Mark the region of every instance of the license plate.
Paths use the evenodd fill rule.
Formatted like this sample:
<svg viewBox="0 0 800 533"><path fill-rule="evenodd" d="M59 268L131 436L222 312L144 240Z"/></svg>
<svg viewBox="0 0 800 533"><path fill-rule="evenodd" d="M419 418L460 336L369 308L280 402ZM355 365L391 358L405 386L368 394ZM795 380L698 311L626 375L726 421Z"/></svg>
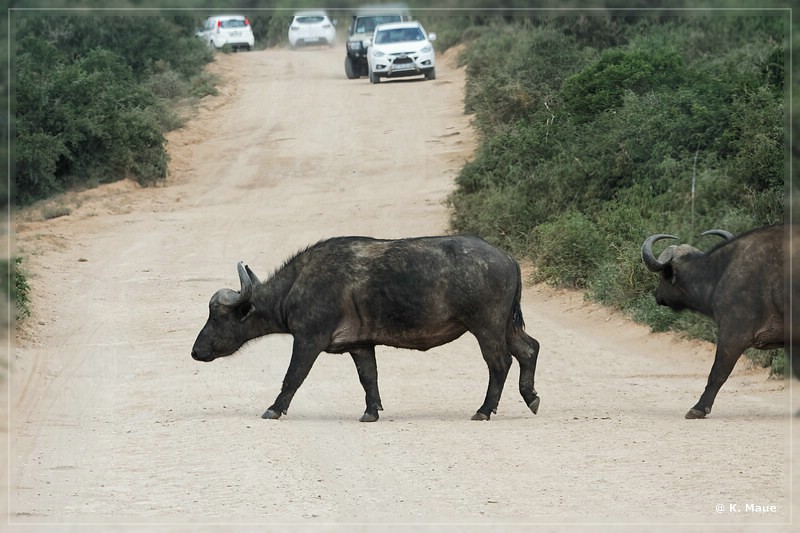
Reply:
<svg viewBox="0 0 800 533"><path fill-rule="evenodd" d="M402 63L398 64L394 64L393 69L391 69L395 71L406 70L411 70L415 69L415 65L412 63Z"/></svg>
<svg viewBox="0 0 800 533"><path fill-rule="evenodd" d="M237 37L241 35L241 32L239 31L234 31L230 32L230 35L234 37Z"/></svg>
<svg viewBox="0 0 800 533"><path fill-rule="evenodd" d="M308 37L304 39L306 40L304 41L309 42L316 42L320 39L317 37Z"/></svg>

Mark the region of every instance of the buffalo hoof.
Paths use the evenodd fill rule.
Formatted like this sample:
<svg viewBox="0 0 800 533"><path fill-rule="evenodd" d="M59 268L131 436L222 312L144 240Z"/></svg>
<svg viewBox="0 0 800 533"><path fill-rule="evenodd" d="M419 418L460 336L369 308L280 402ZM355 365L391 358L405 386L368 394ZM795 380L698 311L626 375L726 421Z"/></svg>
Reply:
<svg viewBox="0 0 800 533"><path fill-rule="evenodd" d="M374 422L378 420L379 418L378 414L372 414L365 412L359 420L361 422Z"/></svg>
<svg viewBox="0 0 800 533"><path fill-rule="evenodd" d="M686 413L685 418L688 419L700 419L705 418L710 411L710 409L705 409L707 410L702 411L696 408L692 408Z"/></svg>
<svg viewBox="0 0 800 533"><path fill-rule="evenodd" d="M472 416L471 420L478 421L486 421L490 420L490 419L489 415L484 414L479 411Z"/></svg>
<svg viewBox="0 0 800 533"><path fill-rule="evenodd" d="M262 419L271 419L275 420L280 418L282 414L271 409L267 409L262 415Z"/></svg>
<svg viewBox="0 0 800 533"><path fill-rule="evenodd" d="M540 403L540 399L541 398L537 397L535 399L531 401L528 405L529 409L534 413L532 414L537 414Z"/></svg>

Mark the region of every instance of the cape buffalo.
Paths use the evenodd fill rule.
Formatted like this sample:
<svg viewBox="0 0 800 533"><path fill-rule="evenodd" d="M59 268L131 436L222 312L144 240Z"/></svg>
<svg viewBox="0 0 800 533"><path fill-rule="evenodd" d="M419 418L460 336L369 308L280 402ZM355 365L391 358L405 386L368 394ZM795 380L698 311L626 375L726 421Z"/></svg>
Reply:
<svg viewBox="0 0 800 533"><path fill-rule="evenodd" d="M765 350L783 347L786 342L784 323L786 303L784 256L789 232L782 224L755 229L737 237L724 230L709 230L702 235L715 235L725 238L723 242L705 254L690 245L668 246L656 260L652 250L653 244L662 239L677 239L673 235L659 234L648 237L642 245L642 259L648 269L662 276L656 292L656 302L677 311L688 309L712 317L718 328L717 349L705 390L696 405L687 412L686 419L703 418L710 413L715 397L727 379L743 351L750 347Z"/></svg>
<svg viewBox="0 0 800 533"><path fill-rule="evenodd" d="M377 421L382 405L378 389L375 345L385 345L422 351L453 341L469 330L476 338L489 369L489 384L484 402L472 420L487 420L496 411L513 355L520 364L519 393L535 415L541 402L533 384L539 343L525 333L520 303L521 279L519 266L514 259L475 236L446 236L390 240L380 240L364 237L339 237L319 242L292 257L265 282L260 282L247 265L237 264L241 290L220 289L210 300L209 316L192 349L193 359L206 362L235 353L248 340L274 333L293 334L293 351L281 392L261 418L276 419L285 413L320 352L351 354L366 395L366 408L361 422Z"/></svg>

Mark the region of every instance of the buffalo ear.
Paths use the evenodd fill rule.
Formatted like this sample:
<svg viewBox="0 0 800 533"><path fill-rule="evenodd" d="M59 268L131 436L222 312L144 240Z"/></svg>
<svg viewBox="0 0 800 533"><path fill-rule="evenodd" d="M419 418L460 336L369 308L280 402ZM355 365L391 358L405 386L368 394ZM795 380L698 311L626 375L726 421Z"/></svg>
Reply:
<svg viewBox="0 0 800 533"><path fill-rule="evenodd" d="M240 322L244 322L255 310L255 305L251 302L246 302L245 304L241 305L237 308L237 313Z"/></svg>
<svg viewBox="0 0 800 533"><path fill-rule="evenodd" d="M245 267L246 272L254 284L257 285L261 283L259 279L256 275L250 268L247 264Z"/></svg>
<svg viewBox="0 0 800 533"><path fill-rule="evenodd" d="M673 284L675 283L675 270L671 262L665 265L662 273L663 279Z"/></svg>

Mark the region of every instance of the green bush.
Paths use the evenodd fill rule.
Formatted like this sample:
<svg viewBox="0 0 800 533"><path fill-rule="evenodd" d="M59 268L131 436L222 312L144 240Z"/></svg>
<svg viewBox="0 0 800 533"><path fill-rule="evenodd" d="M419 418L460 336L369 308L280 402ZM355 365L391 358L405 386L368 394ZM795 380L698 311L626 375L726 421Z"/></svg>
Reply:
<svg viewBox="0 0 800 533"><path fill-rule="evenodd" d="M197 98L203 98L204 96L213 95L215 96L219 94L216 86L219 80L215 75L205 72L201 72L201 73L190 78L190 87L189 96Z"/></svg>
<svg viewBox="0 0 800 533"><path fill-rule="evenodd" d="M54 135L41 132L29 131L34 127L24 120L17 123L17 136L15 160L16 174L15 184L17 193L17 201L21 204L26 204L36 199L46 197L60 190L61 186L57 178L56 173L58 162L69 153L65 145Z"/></svg>
<svg viewBox="0 0 800 533"><path fill-rule="evenodd" d="M536 278L560 286L579 288L586 288L597 267L602 263L608 251L598 239L598 227L581 212L569 211L550 222L539 225L533 230L531 256L537 267Z"/></svg>
<svg viewBox="0 0 800 533"><path fill-rule="evenodd" d="M518 26L492 25L491 29L471 43L468 49L462 53L462 60L466 66L467 78L465 93L465 110L475 114L475 121L481 134L489 136L504 130L506 126L521 120L529 120L535 115L546 121L559 106L558 90L565 78L580 68L593 54L580 46L575 40L554 29L547 27L530 28L527 24Z"/></svg>
<svg viewBox="0 0 800 533"><path fill-rule="evenodd" d="M562 96L565 102L565 110L579 121L583 122L596 118L599 114L617 109L622 105L623 96L627 91L640 95L645 94L658 87L677 87L682 85L686 76L685 68L679 54L668 49L648 49L634 48L629 50L613 48L604 52L596 62L565 80L562 90Z"/></svg>
<svg viewBox="0 0 800 533"><path fill-rule="evenodd" d="M254 23L254 31L257 27L265 29L265 33L257 35L267 48L283 44L288 43L288 29L293 17L291 13L286 14L278 14L268 17L257 17Z"/></svg>
<svg viewBox="0 0 800 533"><path fill-rule="evenodd" d="M190 81L179 73L173 70L163 63L144 83L145 87L149 89L156 97L168 100L182 97L188 94L190 89Z"/></svg>
<svg viewBox="0 0 800 533"><path fill-rule="evenodd" d="M16 318L21 319L30 316L29 299L30 288L27 280L27 276L22 267L22 259L19 257L15 257L10 261L4 259L0 261L0 270L2 270L2 291L5 295L7 299L11 299L15 303Z"/></svg>
<svg viewBox="0 0 800 533"><path fill-rule="evenodd" d="M192 35L193 22L187 17L125 16L82 16L54 17L28 15L17 17L16 75L16 157L14 169L16 202L25 205L76 185L84 186L127 178L148 185L166 177L168 157L166 153L164 133L183 122L172 110L174 102L213 93L213 78L201 74L202 67L213 58L207 47Z"/></svg>
<svg viewBox="0 0 800 533"><path fill-rule="evenodd" d="M29 296L30 288L27 280L27 276L21 267L22 260L19 256L14 259L14 292L13 294L17 316L19 318L23 318L30 315L29 300Z"/></svg>
<svg viewBox="0 0 800 533"><path fill-rule="evenodd" d="M636 17L589 21L574 17L517 21L510 24L484 24L493 31L478 32L461 57L467 68L466 109L473 113L480 143L471 162L462 168L450 199L453 229L475 233L535 262L537 279L558 285L585 289L593 299L623 310L657 330L673 330L714 341L714 323L694 313L676 313L655 304L653 293L659 279L641 265L640 248L644 239L652 233L673 233L683 242L707 249L718 241L698 236L704 229L719 228L738 233L760 225L783 222L787 143L784 96L785 18L755 15L731 17ZM769 354L770 361L779 369L778 355Z"/></svg>

